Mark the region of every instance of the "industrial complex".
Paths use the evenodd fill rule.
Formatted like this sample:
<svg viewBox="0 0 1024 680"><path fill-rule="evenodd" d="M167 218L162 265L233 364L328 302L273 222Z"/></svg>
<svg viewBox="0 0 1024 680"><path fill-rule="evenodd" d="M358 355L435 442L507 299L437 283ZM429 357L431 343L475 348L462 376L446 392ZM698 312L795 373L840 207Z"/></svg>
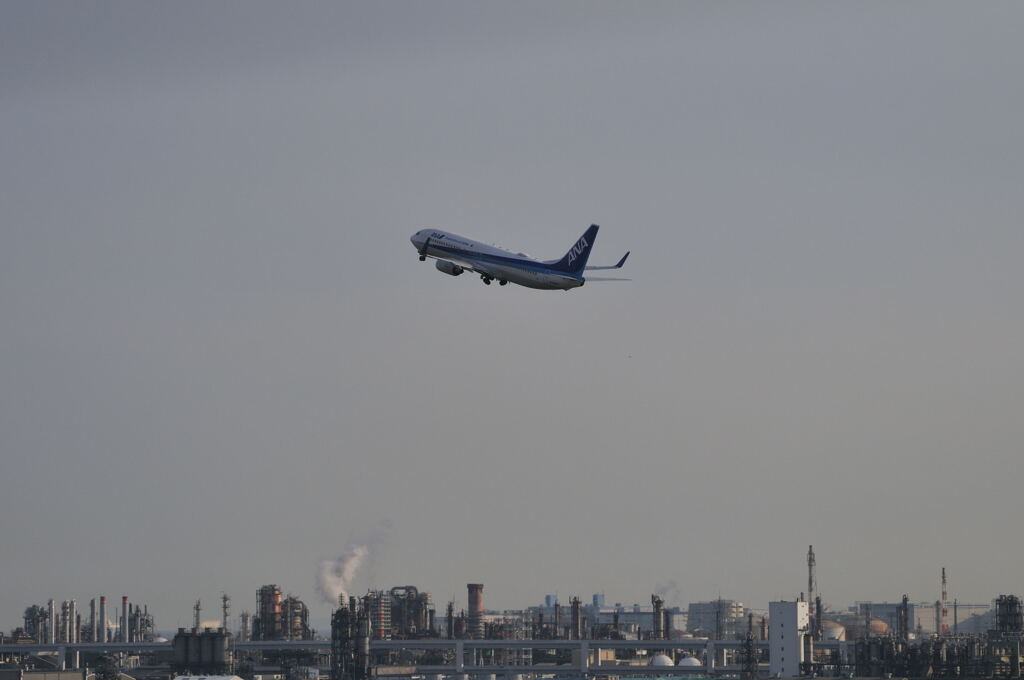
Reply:
<svg viewBox="0 0 1024 680"><path fill-rule="evenodd" d="M813 546L807 552L807 589L792 601L772 601L766 610L755 610L738 601L719 598L676 606L654 593L647 604L607 603L603 594L594 594L585 602L575 595L565 602L550 594L539 604L502 612L485 608L483 583L467 583L465 608L450 600L439 611L429 593L411 584L339 596L328 630L319 634L310 627L307 604L272 583L258 588L253 609L232 617L228 595L221 597L219 626L203 625L201 601L194 604L193 627L159 633L150 609L123 596L117 609L103 596L91 599L83 612L75 600L28 605L22 622L0 640L0 680L108 680L114 677L165 680L182 675L232 675L251 680L367 680L376 677L471 680L532 680L541 678L712 677L1020 677L1024 608L1016 595L999 595L986 604L949 602L945 568L941 573L941 595L934 602L912 602L906 594L896 602L856 602L840 610L825 606L817 589Z"/></svg>

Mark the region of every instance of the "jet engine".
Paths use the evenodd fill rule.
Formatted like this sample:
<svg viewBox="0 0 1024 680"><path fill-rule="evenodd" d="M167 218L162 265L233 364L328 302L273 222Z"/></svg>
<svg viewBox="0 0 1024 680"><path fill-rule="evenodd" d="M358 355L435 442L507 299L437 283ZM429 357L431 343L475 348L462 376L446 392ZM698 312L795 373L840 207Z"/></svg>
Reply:
<svg viewBox="0 0 1024 680"><path fill-rule="evenodd" d="M453 276L458 276L465 270L461 267L449 261L438 259L435 264L436 268L440 271Z"/></svg>

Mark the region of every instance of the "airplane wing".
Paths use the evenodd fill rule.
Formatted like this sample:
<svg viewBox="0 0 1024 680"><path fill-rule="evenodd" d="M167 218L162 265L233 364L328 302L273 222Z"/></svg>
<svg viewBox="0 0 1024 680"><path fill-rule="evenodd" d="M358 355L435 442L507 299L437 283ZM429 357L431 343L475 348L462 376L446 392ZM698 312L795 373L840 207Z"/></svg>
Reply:
<svg viewBox="0 0 1024 680"><path fill-rule="evenodd" d="M630 253L628 250L627 252L620 260L616 265L608 266L586 266L585 269L588 270L603 270L618 269L622 267ZM587 279L590 280L597 280L595 279Z"/></svg>
<svg viewBox="0 0 1024 680"><path fill-rule="evenodd" d="M492 272L487 269L485 264L458 257L426 255L428 257L441 261L446 261L456 265L464 270L473 272L487 276L491 278L500 278Z"/></svg>

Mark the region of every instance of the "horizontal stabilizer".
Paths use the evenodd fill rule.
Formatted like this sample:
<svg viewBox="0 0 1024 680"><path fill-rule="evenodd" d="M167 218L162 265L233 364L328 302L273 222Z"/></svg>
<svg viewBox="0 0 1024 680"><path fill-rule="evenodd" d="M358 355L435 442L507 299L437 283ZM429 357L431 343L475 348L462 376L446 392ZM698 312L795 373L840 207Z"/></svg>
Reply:
<svg viewBox="0 0 1024 680"><path fill-rule="evenodd" d="M588 266L584 269L589 270L604 270L617 269L621 268L624 264L630 253L628 250L627 252L620 260L616 265L606 266Z"/></svg>

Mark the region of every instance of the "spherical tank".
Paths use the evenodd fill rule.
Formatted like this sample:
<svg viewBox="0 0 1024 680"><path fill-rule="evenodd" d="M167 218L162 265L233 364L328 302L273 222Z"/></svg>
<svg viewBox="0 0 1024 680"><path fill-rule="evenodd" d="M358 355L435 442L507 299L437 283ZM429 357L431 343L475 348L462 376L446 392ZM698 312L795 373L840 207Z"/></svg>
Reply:
<svg viewBox="0 0 1024 680"><path fill-rule="evenodd" d="M652 657L648 665L650 666L667 667L674 666L672 659L668 656L664 654L658 654Z"/></svg>
<svg viewBox="0 0 1024 680"><path fill-rule="evenodd" d="M835 641L842 641L846 639L846 627L835 621L827 620L823 620L821 624L822 632L824 639Z"/></svg>
<svg viewBox="0 0 1024 680"><path fill-rule="evenodd" d="M887 623L879 618L872 618L870 622L870 630L872 635L886 635L889 631L889 627Z"/></svg>

